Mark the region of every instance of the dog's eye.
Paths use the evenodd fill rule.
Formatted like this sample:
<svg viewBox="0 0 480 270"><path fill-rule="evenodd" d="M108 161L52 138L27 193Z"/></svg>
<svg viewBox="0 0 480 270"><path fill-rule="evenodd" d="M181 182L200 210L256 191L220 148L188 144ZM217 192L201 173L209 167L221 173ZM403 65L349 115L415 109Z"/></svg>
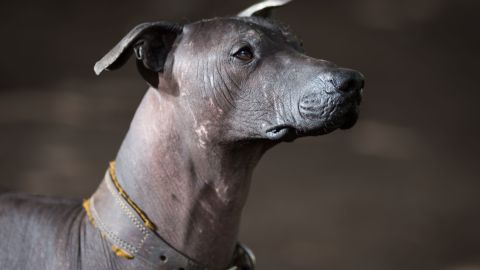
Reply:
<svg viewBox="0 0 480 270"><path fill-rule="evenodd" d="M254 55L251 48L248 46L244 46L246 47L243 47L234 54L233 56L240 60L247 62L250 61L254 58Z"/></svg>

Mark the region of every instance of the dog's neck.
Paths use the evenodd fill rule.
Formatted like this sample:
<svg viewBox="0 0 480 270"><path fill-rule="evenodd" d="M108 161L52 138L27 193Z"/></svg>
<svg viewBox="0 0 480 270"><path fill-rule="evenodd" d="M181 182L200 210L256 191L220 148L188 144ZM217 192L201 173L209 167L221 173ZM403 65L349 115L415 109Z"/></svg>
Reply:
<svg viewBox="0 0 480 270"><path fill-rule="evenodd" d="M186 116L177 110L173 101L174 97L154 89L149 89L137 111L116 159L118 180L128 194L157 226L157 232L171 245L188 256L213 269L217 269L228 265L236 243L242 209L246 200L253 169L265 150L261 145L244 144L240 147L221 145L206 141L199 145L196 139L194 127L189 127L181 118Z"/></svg>

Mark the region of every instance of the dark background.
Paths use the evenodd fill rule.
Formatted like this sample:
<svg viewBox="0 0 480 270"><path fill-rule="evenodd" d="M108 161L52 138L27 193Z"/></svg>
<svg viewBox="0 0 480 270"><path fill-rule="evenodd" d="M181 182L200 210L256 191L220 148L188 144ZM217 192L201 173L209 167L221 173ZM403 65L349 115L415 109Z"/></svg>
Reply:
<svg viewBox="0 0 480 270"><path fill-rule="evenodd" d="M480 179L478 175L480 142L479 113L479 26L480 0L331 0L317 1L299 0L276 13L276 17L290 25L303 40L308 53L363 72L368 81L360 121L351 131L341 131L322 137L302 139L290 144L283 144L267 153L257 169L242 224L241 239L255 250L260 270L358 269L362 270L415 269L480 270ZM255 1L187 0L115 1L72 0L29 1L0 2L0 190L82 197L90 195L102 177L108 161L114 157L136 107L146 88L131 62L124 70L97 77L93 75L93 64L137 23L154 20L171 20L182 22L236 13Z"/></svg>

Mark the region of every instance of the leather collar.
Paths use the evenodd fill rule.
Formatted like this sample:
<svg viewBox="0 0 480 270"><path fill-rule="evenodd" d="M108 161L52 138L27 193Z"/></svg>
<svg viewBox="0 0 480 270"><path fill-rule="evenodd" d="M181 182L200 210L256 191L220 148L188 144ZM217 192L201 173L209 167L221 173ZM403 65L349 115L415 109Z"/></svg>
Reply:
<svg viewBox="0 0 480 270"><path fill-rule="evenodd" d="M128 260L140 260L154 267L162 267L159 269L174 270L208 270L203 265L189 258L174 248L158 235L155 230L154 224L150 222L146 216L126 194L119 185L114 172L114 164L112 161L110 169L106 174L102 182L97 190L90 199L84 201L84 208L91 222L112 245L112 250L116 255ZM254 270L255 266L255 258L252 252L245 246L238 242L235 252L232 257L232 263L228 270Z"/></svg>

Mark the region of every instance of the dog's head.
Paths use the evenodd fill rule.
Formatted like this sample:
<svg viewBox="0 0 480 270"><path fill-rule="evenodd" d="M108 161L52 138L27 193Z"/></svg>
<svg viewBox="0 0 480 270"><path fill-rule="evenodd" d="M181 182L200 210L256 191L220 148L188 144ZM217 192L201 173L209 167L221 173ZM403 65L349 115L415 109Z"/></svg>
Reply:
<svg viewBox="0 0 480 270"><path fill-rule="evenodd" d="M338 67L330 62L309 57L304 53L301 42L287 27L270 19L269 15L271 8L285 4L289 0L267 0L251 7L234 17L218 18L200 21L182 26L163 22L145 23L136 27L129 33L105 56L94 66L97 73L118 68L124 64L132 54L136 55L139 72L148 83L169 98L189 122L198 136L216 135L210 139L221 143L252 140L289 141L302 136L325 134L339 128L350 128L356 121L365 79L359 72Z"/></svg>

